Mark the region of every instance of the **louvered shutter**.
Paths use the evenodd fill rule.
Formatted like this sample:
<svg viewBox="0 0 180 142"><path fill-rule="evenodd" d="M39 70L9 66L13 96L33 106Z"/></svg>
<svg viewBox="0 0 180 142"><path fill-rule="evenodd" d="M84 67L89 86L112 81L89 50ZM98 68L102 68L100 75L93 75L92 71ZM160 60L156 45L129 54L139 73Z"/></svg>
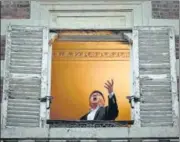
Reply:
<svg viewBox="0 0 180 142"><path fill-rule="evenodd" d="M3 127L43 127L44 124L48 116L47 112L46 107L47 102L40 102L40 98L50 95L48 93L48 70L49 66L48 61L48 30L46 27L22 26L13 26L9 25L7 32L7 35L5 56L5 65L3 93L2 110L2 121Z"/></svg>
<svg viewBox="0 0 180 142"><path fill-rule="evenodd" d="M175 40L173 28L169 27L135 27L133 31L133 53L134 63L133 67L134 79L133 86L134 84L134 93L133 95L140 98L140 102L135 103L134 113L135 125L142 127L152 127L165 126L167 127L178 126L178 105L177 88L176 75L176 71L175 46Z"/></svg>

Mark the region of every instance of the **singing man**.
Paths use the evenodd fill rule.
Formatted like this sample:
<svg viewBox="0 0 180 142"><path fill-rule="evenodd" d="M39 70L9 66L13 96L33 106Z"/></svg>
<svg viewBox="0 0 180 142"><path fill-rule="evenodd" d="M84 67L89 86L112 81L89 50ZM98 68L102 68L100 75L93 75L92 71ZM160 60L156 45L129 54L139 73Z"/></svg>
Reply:
<svg viewBox="0 0 180 142"><path fill-rule="evenodd" d="M89 98L89 102L90 108L91 110L86 114L79 119L82 120L115 120L118 115L119 112L118 107L116 100L115 93L114 95L113 88L114 82L112 79L111 82L109 81L106 82L104 87L106 88L109 94L108 97L108 106L105 106L105 99L103 93L97 90L93 91L90 95Z"/></svg>

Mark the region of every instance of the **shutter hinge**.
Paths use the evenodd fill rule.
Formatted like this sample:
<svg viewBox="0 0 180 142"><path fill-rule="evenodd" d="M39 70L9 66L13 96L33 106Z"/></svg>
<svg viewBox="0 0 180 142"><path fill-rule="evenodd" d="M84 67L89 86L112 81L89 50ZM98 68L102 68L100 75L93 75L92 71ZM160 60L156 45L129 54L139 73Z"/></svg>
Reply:
<svg viewBox="0 0 180 142"><path fill-rule="evenodd" d="M51 96L44 96L46 97L39 98L40 102L49 102L49 107L48 105L47 109L50 109L50 105L52 102L53 97Z"/></svg>
<svg viewBox="0 0 180 142"><path fill-rule="evenodd" d="M141 101L139 97L133 96L127 96L126 98L128 99L132 109L133 107L134 109L134 103L140 102Z"/></svg>

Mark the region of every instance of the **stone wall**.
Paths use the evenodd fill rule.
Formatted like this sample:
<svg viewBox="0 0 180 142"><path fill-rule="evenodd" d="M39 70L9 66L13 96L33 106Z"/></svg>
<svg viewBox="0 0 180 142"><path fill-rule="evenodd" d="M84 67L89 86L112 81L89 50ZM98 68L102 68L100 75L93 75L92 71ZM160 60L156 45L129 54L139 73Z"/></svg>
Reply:
<svg viewBox="0 0 180 142"><path fill-rule="evenodd" d="M166 1L162 0L164 1L152 1L152 18L157 19L179 19L179 1L168 1L164 0Z"/></svg>
<svg viewBox="0 0 180 142"><path fill-rule="evenodd" d="M20 0L18 1L2 1L1 4L1 19L30 19L30 1L24 1Z"/></svg>

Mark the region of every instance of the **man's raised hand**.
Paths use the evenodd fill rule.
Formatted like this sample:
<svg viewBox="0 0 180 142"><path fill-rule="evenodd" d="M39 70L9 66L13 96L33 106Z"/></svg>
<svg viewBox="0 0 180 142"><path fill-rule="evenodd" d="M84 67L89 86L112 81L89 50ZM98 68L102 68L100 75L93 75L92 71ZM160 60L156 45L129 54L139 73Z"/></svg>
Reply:
<svg viewBox="0 0 180 142"><path fill-rule="evenodd" d="M111 94L113 92L113 88L114 82L112 78L110 83L109 79L105 84L104 87L107 89L109 94Z"/></svg>

